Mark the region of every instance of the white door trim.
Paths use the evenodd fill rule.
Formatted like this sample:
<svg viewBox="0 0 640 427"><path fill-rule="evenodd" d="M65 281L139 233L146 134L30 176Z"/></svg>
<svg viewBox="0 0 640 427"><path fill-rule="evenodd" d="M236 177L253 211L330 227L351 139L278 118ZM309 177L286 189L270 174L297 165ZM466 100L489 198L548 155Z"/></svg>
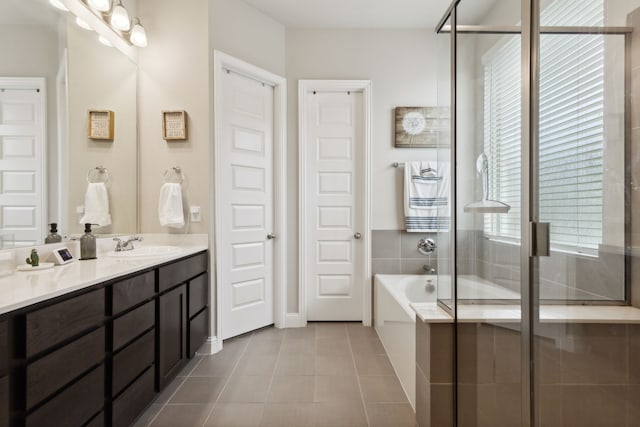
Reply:
<svg viewBox="0 0 640 427"><path fill-rule="evenodd" d="M372 317L371 267L371 208L370 204L371 178L371 92L372 84L370 80L300 80L298 87L298 115L299 137L298 141L299 155L299 295L299 327L305 326L307 321L307 293L306 289L307 271L306 261L307 257L308 232L307 187L307 178L304 172L308 154L306 145L307 129L306 119L307 115L307 94L312 91L326 92L337 91L351 91L363 93L364 142L363 150L364 160L364 185L362 197L363 251L362 281L363 291L363 324L371 327Z"/></svg>
<svg viewBox="0 0 640 427"><path fill-rule="evenodd" d="M41 126L39 127L40 145L38 148L40 154L39 165L41 173L39 180L39 184L41 189L40 196L40 203L41 209L39 214L36 219L39 223L43 232L47 232L48 206L48 193L47 178L48 174L47 161L47 148L48 144L47 135L48 122L47 121L47 95L46 78L42 77L2 77L0 80L0 87L10 89L38 89L43 95L40 99L39 107L42 120Z"/></svg>
<svg viewBox="0 0 640 427"><path fill-rule="evenodd" d="M221 289L215 284L219 283L220 275L219 262L221 250L221 243L218 238L222 224L222 188L221 163L219 139L221 135L221 129L217 112L221 111L222 75L227 70L264 83L274 87L274 126L273 151L274 163L273 167L274 179L274 231L277 237L274 242L274 322L276 327L281 328L285 327L286 311L286 293L287 289L286 266L287 243L286 226L286 79L270 72L214 49L213 57L214 97L214 134L213 153L214 165L212 176L215 203L213 211L211 229L215 231L210 234L210 247L215 249L211 255L211 276L211 289L217 290L210 292L210 307L216 307L215 319L211 316L210 330L216 334L209 339L216 344L213 353L222 349L222 340L217 339L221 334Z"/></svg>

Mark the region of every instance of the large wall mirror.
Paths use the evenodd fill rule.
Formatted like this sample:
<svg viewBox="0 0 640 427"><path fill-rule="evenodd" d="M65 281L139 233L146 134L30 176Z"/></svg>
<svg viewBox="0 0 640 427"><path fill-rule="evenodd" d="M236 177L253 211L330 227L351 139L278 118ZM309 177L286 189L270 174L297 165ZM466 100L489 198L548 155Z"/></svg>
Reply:
<svg viewBox="0 0 640 427"><path fill-rule="evenodd" d="M4 247L41 244L48 233L48 223L57 222L60 235L74 235L82 232L81 220L84 215L85 195L90 182L105 182L111 223L94 229L97 234L135 233L137 229L137 125L136 95L137 65L118 51L99 42L96 32L80 28L71 14L53 8L47 0L3 0L0 4L0 131L0 233ZM105 140L89 138L89 111L113 111L113 137Z"/></svg>

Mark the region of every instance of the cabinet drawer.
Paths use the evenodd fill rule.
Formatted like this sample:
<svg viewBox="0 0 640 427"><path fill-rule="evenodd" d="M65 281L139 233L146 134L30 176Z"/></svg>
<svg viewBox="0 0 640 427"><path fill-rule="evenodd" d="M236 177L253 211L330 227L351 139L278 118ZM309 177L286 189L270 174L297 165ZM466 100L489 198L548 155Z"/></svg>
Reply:
<svg viewBox="0 0 640 427"><path fill-rule="evenodd" d="M102 362L105 352L105 329L103 327L83 337L82 337L27 366L26 371L26 388L27 410L90 368Z"/></svg>
<svg viewBox="0 0 640 427"><path fill-rule="evenodd" d="M0 376L4 375L8 369L8 365L10 356L10 349L8 339L8 321L1 321L0 324Z"/></svg>
<svg viewBox="0 0 640 427"><path fill-rule="evenodd" d="M80 380L68 388L31 414L26 417L26 427L65 426L80 426L86 423L96 414L102 410L104 401L104 367L100 366L92 371Z"/></svg>
<svg viewBox="0 0 640 427"><path fill-rule="evenodd" d="M205 310L192 319L189 323L189 343L188 356L189 358L193 357L198 349L204 342L206 340L208 328L208 314L209 310Z"/></svg>
<svg viewBox="0 0 640 427"><path fill-rule="evenodd" d="M96 291L90 292L33 312L26 315L26 352L28 357L38 353L76 334L101 323L104 319L104 288Z"/></svg>
<svg viewBox="0 0 640 427"><path fill-rule="evenodd" d="M129 426L143 411L146 407L153 399L155 394L154 387L154 369L151 367L139 378L124 391L113 403L112 411L113 421L113 426Z"/></svg>
<svg viewBox="0 0 640 427"><path fill-rule="evenodd" d="M113 395L116 395L130 382L146 368L154 363L155 354L154 349L155 330L151 330L143 336L123 349L113 357Z"/></svg>
<svg viewBox="0 0 640 427"><path fill-rule="evenodd" d="M154 326L155 320L155 302L151 301L113 321L113 349L116 350L146 330Z"/></svg>
<svg viewBox="0 0 640 427"><path fill-rule="evenodd" d="M0 426L4 427L9 425L9 409L10 411L9 402L9 376L4 377L0 378Z"/></svg>
<svg viewBox="0 0 640 427"><path fill-rule="evenodd" d="M136 276L112 285L113 301L113 315L117 314L135 305L153 297L155 292L154 286L155 284L155 274L153 270L142 275Z"/></svg>
<svg viewBox="0 0 640 427"><path fill-rule="evenodd" d="M194 277L206 271L208 264L208 256L206 252L186 259L181 260L169 265L159 268L159 293L168 289L174 286L181 284Z"/></svg>
<svg viewBox="0 0 640 427"><path fill-rule="evenodd" d="M208 275L206 273L195 278L189 282L189 317L191 317L197 313L208 304Z"/></svg>

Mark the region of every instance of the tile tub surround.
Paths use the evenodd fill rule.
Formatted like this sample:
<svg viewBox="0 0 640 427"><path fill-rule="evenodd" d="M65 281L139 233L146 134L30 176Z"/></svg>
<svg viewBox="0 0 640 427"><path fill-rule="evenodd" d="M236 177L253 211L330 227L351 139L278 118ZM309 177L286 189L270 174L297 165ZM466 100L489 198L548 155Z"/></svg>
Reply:
<svg viewBox="0 0 640 427"><path fill-rule="evenodd" d="M292 329L265 328L224 342L223 351L211 356L199 356L188 365L137 421L136 427L182 426L290 426L294 427L315 426L366 426L415 427L415 416L401 388L374 330L355 323L309 323L306 328Z"/></svg>
<svg viewBox="0 0 640 427"><path fill-rule="evenodd" d="M640 389L640 370L634 362L640 359L640 324L622 324L546 323L536 328L534 347L538 401L537 411L541 426L603 426L632 427L638 425L638 393ZM520 334L515 324L460 323L458 327L458 418L461 425L507 427L519 425L521 401ZM416 331L416 376L417 388L416 416L419 427L431 426L444 427L453 425L453 324L423 323L418 321Z"/></svg>
<svg viewBox="0 0 640 427"><path fill-rule="evenodd" d="M422 238L432 238L438 246L438 233L409 233L399 230L372 230L372 274L424 274L423 265L428 264L435 267L442 264L443 259L447 257L446 252L438 248L429 256L421 254L417 249L417 243Z"/></svg>
<svg viewBox="0 0 640 427"><path fill-rule="evenodd" d="M204 234L183 235L139 234L145 240L141 243L136 243L137 246L150 245L171 245L181 247L181 251L171 255L148 258L138 258L120 259L104 256L105 252L111 251L116 246L111 237L98 239L98 260L78 260L66 265L56 266L51 269L32 272L19 272L0 278L0 314L5 313L94 285L100 283L149 268L159 264L200 252L208 249L208 236ZM79 254L79 244L75 241L57 245L49 245L37 246L42 260L47 259L55 248L67 245L76 259ZM15 249L12 251L16 260L24 259L29 253L32 247Z"/></svg>

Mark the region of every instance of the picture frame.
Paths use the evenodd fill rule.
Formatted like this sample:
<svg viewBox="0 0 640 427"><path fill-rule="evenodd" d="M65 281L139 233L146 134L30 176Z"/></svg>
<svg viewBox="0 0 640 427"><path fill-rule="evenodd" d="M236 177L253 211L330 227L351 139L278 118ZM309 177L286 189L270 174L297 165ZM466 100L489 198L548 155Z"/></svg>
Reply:
<svg viewBox="0 0 640 427"><path fill-rule="evenodd" d="M89 110L88 115L88 138L93 140L112 141L114 140L114 112L110 110Z"/></svg>
<svg viewBox="0 0 640 427"><path fill-rule="evenodd" d="M448 126L449 120L448 113L448 109L441 107L395 107L395 139L394 144L396 148L434 148L442 146L442 137L449 131Z"/></svg>
<svg viewBox="0 0 640 427"><path fill-rule="evenodd" d="M173 111L162 111L162 138L166 141L183 141L188 139L187 118L187 113L183 110L175 110Z"/></svg>

